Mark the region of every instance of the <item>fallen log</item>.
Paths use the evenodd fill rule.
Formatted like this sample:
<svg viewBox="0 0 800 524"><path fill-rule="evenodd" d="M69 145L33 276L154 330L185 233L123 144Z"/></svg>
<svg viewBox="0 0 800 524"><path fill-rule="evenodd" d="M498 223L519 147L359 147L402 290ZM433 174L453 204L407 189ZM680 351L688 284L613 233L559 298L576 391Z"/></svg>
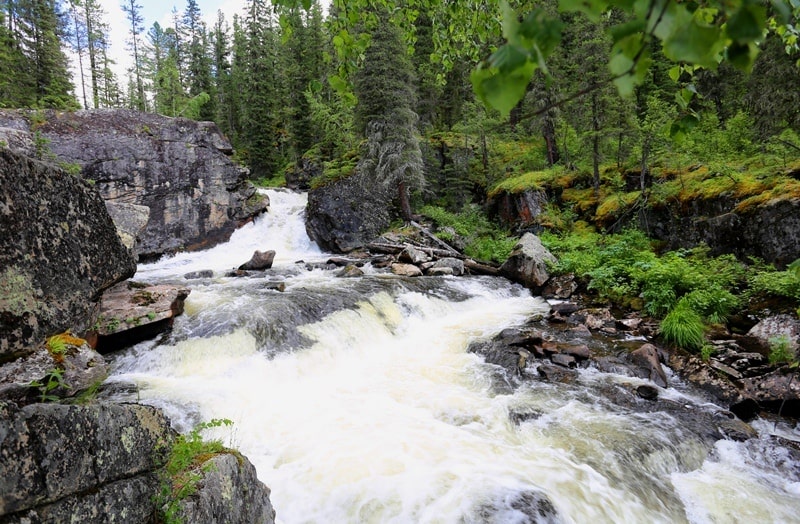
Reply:
<svg viewBox="0 0 800 524"><path fill-rule="evenodd" d="M461 255L462 258L464 256L457 250L448 244L437 237L432 233L428 230L416 222L411 220L410 225L418 229L420 232L442 248L442 249L451 253L450 257L451 256Z"/></svg>

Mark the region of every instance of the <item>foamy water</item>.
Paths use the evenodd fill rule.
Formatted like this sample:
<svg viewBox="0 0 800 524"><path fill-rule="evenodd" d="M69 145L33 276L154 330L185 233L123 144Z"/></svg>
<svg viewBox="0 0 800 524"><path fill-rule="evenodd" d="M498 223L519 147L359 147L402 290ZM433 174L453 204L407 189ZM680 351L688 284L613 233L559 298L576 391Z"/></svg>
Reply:
<svg viewBox="0 0 800 524"><path fill-rule="evenodd" d="M744 443L721 441L711 447L684 431L669 414L639 415L598 403L593 387L601 381L645 382L586 370L572 386L533 381L508 394L493 389L494 368L466 350L470 342L490 336L547 309L546 303L517 286L489 277L411 281L385 276L338 280L328 271L285 273L286 292L263 290L264 278L213 281L197 285L187 301L185 315L176 321L174 337L163 345L143 344L116 357L113 379L137 382L142 401L163 407L180 428L211 418L231 418L234 429L216 434L238 448L255 464L260 479L270 487L279 523L476 523L491 522L656 523L798 522L800 503L797 467L787 450L771 441L769 424L756 425L763 437ZM262 230L257 222L249 233L237 233L231 243L178 261L170 259L144 268L148 279L174 278L193 267L209 270L239 259L264 238L280 239L285 231ZM668 397L704 410L707 404L688 393L668 390ZM288 259L322 255L304 239ZM532 412L538 415L515 425L508 416L510 412ZM297 224L268 226L292 229L290 245L298 231Z"/></svg>

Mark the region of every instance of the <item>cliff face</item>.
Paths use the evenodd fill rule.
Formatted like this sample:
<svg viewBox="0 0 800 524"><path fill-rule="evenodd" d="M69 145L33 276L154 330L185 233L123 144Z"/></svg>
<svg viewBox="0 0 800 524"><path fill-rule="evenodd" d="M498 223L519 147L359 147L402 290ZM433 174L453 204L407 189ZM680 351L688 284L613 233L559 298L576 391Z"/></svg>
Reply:
<svg viewBox="0 0 800 524"><path fill-rule="evenodd" d="M231 145L220 133L215 124L124 110L115 109L61 113L53 111L38 112L0 111L0 139L9 147L30 155L50 157L71 169L80 170L81 177L91 181L106 201L141 205L149 208L149 220L136 245L136 251L143 259L151 259L170 252L207 248L228 239L235 228L266 209L267 203L245 179L246 171L235 165L229 157L233 152Z"/></svg>
<svg viewBox="0 0 800 524"><path fill-rule="evenodd" d="M112 285L133 275L135 271L135 262L123 244L100 196L88 183L53 166L0 149L0 363L29 353L48 336L70 329L82 332L94 322L101 292Z"/></svg>

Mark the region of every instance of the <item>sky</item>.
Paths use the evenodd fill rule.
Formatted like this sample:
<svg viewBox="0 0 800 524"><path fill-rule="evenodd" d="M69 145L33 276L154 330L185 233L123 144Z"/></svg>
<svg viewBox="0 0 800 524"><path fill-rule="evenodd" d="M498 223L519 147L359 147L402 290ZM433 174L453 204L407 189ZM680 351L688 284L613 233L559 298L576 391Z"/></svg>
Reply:
<svg viewBox="0 0 800 524"><path fill-rule="evenodd" d="M132 57L126 46L129 24L123 11L119 0L99 0L105 12L105 19L110 28L110 46L109 57L116 62L114 70L121 88L125 89L127 74L127 70L133 63ZM144 19L144 31L141 35L142 39L155 21L163 27L168 27L172 25L172 11L174 6L181 13L186 5L186 0L136 0L142 8L141 12ZM210 29L217 20L217 13L220 9L224 14L228 24L232 25L234 14L243 14L245 0L196 0L205 21ZM73 68L73 80L79 100L82 102L80 80L77 70L77 59L72 56ZM321 3L326 9L331 0L324 0Z"/></svg>
<svg viewBox="0 0 800 524"><path fill-rule="evenodd" d="M118 0L99 0L106 14L106 20L110 27L110 38L111 44L110 57L118 63L114 70L123 89L126 78L126 71L133 63L132 57L126 48L126 42L129 24ZM156 21L164 27L172 26L172 13L173 7L182 12L186 4L185 0L181 2L175 2L171 0L138 0L138 4L142 6L142 12L145 30L142 37ZM228 23L232 23L234 14L241 14L245 4L245 0L198 0L197 3L206 22L210 28L216 19L218 10L222 10ZM79 80L76 76L75 81L77 90L79 90Z"/></svg>

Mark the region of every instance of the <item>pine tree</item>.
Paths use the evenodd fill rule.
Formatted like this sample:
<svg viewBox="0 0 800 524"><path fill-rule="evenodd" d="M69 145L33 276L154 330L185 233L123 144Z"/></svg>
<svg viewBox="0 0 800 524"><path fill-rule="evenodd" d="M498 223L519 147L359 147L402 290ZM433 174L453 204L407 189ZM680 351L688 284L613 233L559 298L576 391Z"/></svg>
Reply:
<svg viewBox="0 0 800 524"><path fill-rule="evenodd" d="M142 6L134 0L126 0L122 7L130 24L128 45L133 54L134 63L131 70L132 75L128 82L133 82L134 86L129 86L129 101L131 108L141 111L147 111L147 103L144 86L144 80L142 74L142 56L140 52L140 41L139 36L144 29L142 25L143 19L141 12Z"/></svg>
<svg viewBox="0 0 800 524"><path fill-rule="evenodd" d="M281 79L279 75L277 48L278 36L275 30L274 21L266 6L259 0L250 0L247 7L247 15L244 28L245 37L243 54L244 66L240 80L247 80L246 88L240 84L244 91L241 101L240 111L242 126L242 144L245 150L252 175L257 178L273 176L282 165L282 134L280 130L279 110L281 102L279 94Z"/></svg>
<svg viewBox="0 0 800 524"><path fill-rule="evenodd" d="M12 105L60 108L65 109L77 107L77 102L72 94L73 86L70 78L68 62L61 43L66 31L54 0L20 0L7 6L12 40L24 59L24 66L13 74L14 81L20 83L17 100L13 101ZM21 56L14 51L17 60Z"/></svg>
<svg viewBox="0 0 800 524"><path fill-rule="evenodd" d="M185 53L186 74L184 78L185 88L191 98L199 97L204 94L208 96L208 102L199 105L198 119L211 120L215 115L215 95L211 72L211 59L208 51L209 45L208 36L205 24L202 20L200 10L196 0L187 0L187 4L183 17L182 28L184 32L182 37Z"/></svg>
<svg viewBox="0 0 800 524"><path fill-rule="evenodd" d="M355 112L357 129L367 138L365 150L358 168L370 172L376 182L395 189L403 218L411 221L412 215L409 190L422 187L424 181L423 166L416 126L418 118L413 109L416 105L415 80L412 66L399 30L390 20L387 12L378 11L378 25L371 31L371 42L365 53L363 65L354 78L354 88L358 101Z"/></svg>

